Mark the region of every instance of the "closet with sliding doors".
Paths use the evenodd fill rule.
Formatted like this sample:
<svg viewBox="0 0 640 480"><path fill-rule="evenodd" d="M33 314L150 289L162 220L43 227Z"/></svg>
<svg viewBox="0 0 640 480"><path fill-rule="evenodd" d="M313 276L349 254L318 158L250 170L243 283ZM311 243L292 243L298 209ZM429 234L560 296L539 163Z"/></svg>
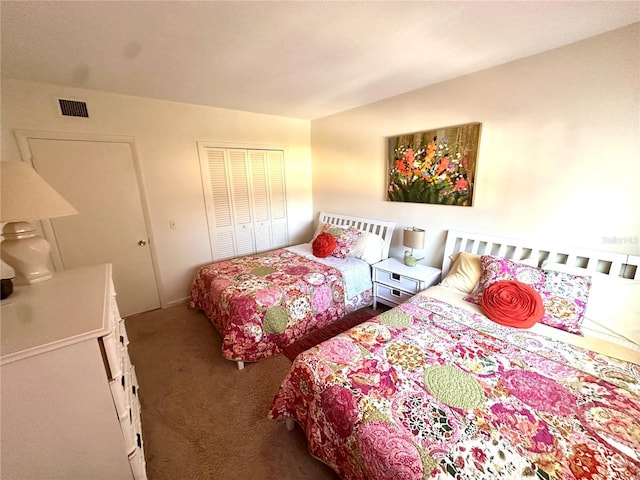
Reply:
<svg viewBox="0 0 640 480"><path fill-rule="evenodd" d="M285 180L284 151L276 149L225 148L203 143L199 143L199 152L212 256L214 261L266 251L288 245L288 235Z"/></svg>

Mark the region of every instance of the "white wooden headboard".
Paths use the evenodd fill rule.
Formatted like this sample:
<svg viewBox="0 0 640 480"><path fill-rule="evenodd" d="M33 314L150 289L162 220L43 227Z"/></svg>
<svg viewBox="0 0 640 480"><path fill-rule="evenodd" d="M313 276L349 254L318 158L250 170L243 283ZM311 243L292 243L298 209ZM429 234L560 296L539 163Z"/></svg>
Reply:
<svg viewBox="0 0 640 480"><path fill-rule="evenodd" d="M383 239L385 247L383 251L383 258L388 258L389 251L393 232L395 226L395 222L384 221L373 219L337 214L326 212L320 212L319 217L319 222L339 226L352 226L364 232L370 232L378 235Z"/></svg>
<svg viewBox="0 0 640 480"><path fill-rule="evenodd" d="M568 266L582 268L586 270L629 279L640 279L640 256L609 252L544 245L530 241L452 230L448 230L442 267L442 274L443 278L449 271L451 264L450 255L462 251L482 255L491 255L509 258L517 261L525 259L536 258L539 267L545 259L551 262L564 264Z"/></svg>

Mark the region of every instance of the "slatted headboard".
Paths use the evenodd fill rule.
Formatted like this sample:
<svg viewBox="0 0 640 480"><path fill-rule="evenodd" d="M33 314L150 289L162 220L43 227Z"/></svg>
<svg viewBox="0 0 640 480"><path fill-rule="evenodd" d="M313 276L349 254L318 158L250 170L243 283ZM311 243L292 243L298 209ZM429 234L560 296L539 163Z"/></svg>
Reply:
<svg viewBox="0 0 640 480"><path fill-rule="evenodd" d="M395 226L395 222L384 221L373 219L337 214L326 212L320 212L319 217L319 222L339 226L352 226L364 232L370 232L378 235L383 239L385 247L383 251L383 259L388 257L393 231Z"/></svg>
<svg viewBox="0 0 640 480"><path fill-rule="evenodd" d="M457 252L464 251L481 255L491 255L509 258L517 261L532 258L536 258L539 267L545 259L551 262L564 264L571 267L583 268L588 271L630 279L640 280L640 256L626 254L585 249L567 248L560 248L556 246L543 245L530 241L452 230L448 230L442 267L443 278L449 271L451 264L449 256Z"/></svg>

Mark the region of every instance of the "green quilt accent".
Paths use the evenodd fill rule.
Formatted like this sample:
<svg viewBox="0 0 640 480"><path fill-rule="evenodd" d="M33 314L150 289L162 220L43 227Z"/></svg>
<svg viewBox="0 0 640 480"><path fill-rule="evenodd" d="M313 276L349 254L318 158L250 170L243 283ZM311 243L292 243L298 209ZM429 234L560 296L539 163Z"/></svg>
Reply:
<svg viewBox="0 0 640 480"><path fill-rule="evenodd" d="M391 327L400 328L406 327L410 325L412 321L412 317L408 314L399 310L395 309L391 309L381 314L377 317L381 323Z"/></svg>
<svg viewBox="0 0 640 480"><path fill-rule="evenodd" d="M436 366L425 369L424 376L424 380L425 388L438 400L447 405L464 409L480 408L484 406L485 400L483 389L477 380L470 375L453 366L446 365L442 366Z"/></svg>
<svg viewBox="0 0 640 480"><path fill-rule="evenodd" d="M252 274L259 277L264 277L276 271L275 270L275 269L271 267L265 266L261 266L259 267L253 268L251 271Z"/></svg>
<svg viewBox="0 0 640 480"><path fill-rule="evenodd" d="M362 420L365 423L377 421L378 422L383 422L389 424L393 424L390 418L384 414L368 401L368 400L365 396L362 400L362 405L363 409Z"/></svg>
<svg viewBox="0 0 640 480"><path fill-rule="evenodd" d="M361 353L362 357L366 357L371 356L371 352L361 345L360 344L356 344L356 345L359 349Z"/></svg>
<svg viewBox="0 0 640 480"><path fill-rule="evenodd" d="M279 334L283 333L287 326L289 321L289 316L287 310L281 306L273 306L268 308L264 315L263 326L264 331L268 334Z"/></svg>
<svg viewBox="0 0 640 480"><path fill-rule="evenodd" d="M438 465L437 461L433 457L429 455L425 449L418 445L416 445L422 463L423 469L423 480L426 480L431 477L431 474Z"/></svg>

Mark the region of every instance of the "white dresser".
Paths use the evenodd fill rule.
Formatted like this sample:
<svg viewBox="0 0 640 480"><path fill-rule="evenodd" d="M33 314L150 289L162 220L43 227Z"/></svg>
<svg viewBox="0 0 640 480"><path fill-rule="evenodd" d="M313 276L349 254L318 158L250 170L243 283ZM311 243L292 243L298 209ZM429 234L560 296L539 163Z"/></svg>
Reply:
<svg viewBox="0 0 640 480"><path fill-rule="evenodd" d="M128 341L124 323L119 314L111 274L111 265L107 264L59 272L50 280L29 286L15 287L14 293L2 302L0 317L1 336L0 471L2 479L146 479L136 374L127 350Z"/></svg>

